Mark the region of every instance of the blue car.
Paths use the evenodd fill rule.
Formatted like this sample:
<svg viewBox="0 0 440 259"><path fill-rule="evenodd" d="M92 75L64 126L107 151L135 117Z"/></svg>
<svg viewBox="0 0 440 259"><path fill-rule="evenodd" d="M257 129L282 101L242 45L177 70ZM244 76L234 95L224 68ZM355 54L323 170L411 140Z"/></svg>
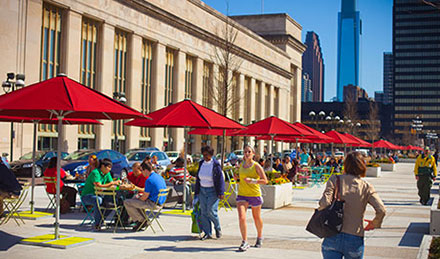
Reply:
<svg viewBox="0 0 440 259"><path fill-rule="evenodd" d="M117 151L111 150L105 149L107 150L80 150L76 151L70 155L65 158L62 163L62 168L68 173L74 176L78 173L80 175L84 174L88 165L88 156L95 154L99 160L104 158L108 158L112 161L113 165L111 172L113 178L125 178L130 169L128 161L126 157Z"/></svg>

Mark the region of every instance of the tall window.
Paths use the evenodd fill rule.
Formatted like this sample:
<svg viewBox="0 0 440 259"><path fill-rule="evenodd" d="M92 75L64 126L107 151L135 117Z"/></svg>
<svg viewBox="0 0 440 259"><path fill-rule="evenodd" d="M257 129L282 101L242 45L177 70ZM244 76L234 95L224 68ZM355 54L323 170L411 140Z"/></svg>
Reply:
<svg viewBox="0 0 440 259"><path fill-rule="evenodd" d="M42 26L41 47L40 72L40 79L41 81L49 79L56 76L59 72L61 45L61 39L62 19L61 10L53 6L44 3L43 8ZM57 125L39 124L38 130L39 134L38 148L41 150L56 149Z"/></svg>
<svg viewBox="0 0 440 259"><path fill-rule="evenodd" d="M239 80L239 74L233 74L232 82L231 89L232 87L232 92L231 99L232 105L231 118L234 120L238 121L239 117L239 111L241 98L238 97L239 93L240 94L239 90L239 86L237 83Z"/></svg>
<svg viewBox="0 0 440 259"><path fill-rule="evenodd" d="M82 84L94 89L96 88L96 60L97 50L98 28L98 23L92 20L83 17L82 23L81 44L81 67L80 80ZM78 130L79 137L78 142L78 149L87 148L95 148L95 127L92 125L79 125Z"/></svg>
<svg viewBox="0 0 440 259"><path fill-rule="evenodd" d="M255 117L256 119L260 119L261 117L261 105L259 96L259 92L261 84L261 81L257 81L255 85L255 104L256 110Z"/></svg>
<svg viewBox="0 0 440 259"><path fill-rule="evenodd" d="M126 92L126 77L127 43L127 33L119 30L115 30L114 53L114 79L113 92L124 93ZM123 124L123 120L113 121L113 135L114 139L117 139L119 150L123 151L125 144L125 130Z"/></svg>
<svg viewBox="0 0 440 259"><path fill-rule="evenodd" d="M203 80L202 99L202 105L206 107L212 108L212 105L210 101L210 86L211 76L210 78L211 72L211 67L209 63L205 62L204 61L203 72Z"/></svg>
<svg viewBox="0 0 440 259"><path fill-rule="evenodd" d="M265 94L264 92L265 97L265 101L266 105L265 104L266 110L265 118L266 117L267 117L271 115L270 112L270 99L269 99L271 96L270 89L270 85L266 84L265 85Z"/></svg>
<svg viewBox="0 0 440 259"><path fill-rule="evenodd" d="M174 65L174 50L166 48L166 56L165 73L164 104L166 106L173 102L173 87ZM164 131L164 138L169 142L171 142L169 131L168 129ZM169 146L172 143L168 143Z"/></svg>
<svg viewBox="0 0 440 259"><path fill-rule="evenodd" d="M247 77L245 77L244 80L244 99L243 103L244 107L244 119L243 123L245 124L249 124L250 122L250 111L249 107L250 93L249 89L250 89L249 85L251 80Z"/></svg>
<svg viewBox="0 0 440 259"><path fill-rule="evenodd" d="M291 73L292 75L291 79L290 100L290 107L291 121L293 121L297 119L296 116L296 109L295 111L296 104L295 104L298 92L297 89L297 77L296 70L293 66L291 69Z"/></svg>
<svg viewBox="0 0 440 259"><path fill-rule="evenodd" d="M195 60L191 57L187 56L186 59L185 81L185 97L183 98L190 99L192 98L193 71L193 60Z"/></svg>
<svg viewBox="0 0 440 259"><path fill-rule="evenodd" d="M153 43L144 39L142 49L142 71L141 94L141 112L145 114L150 113L151 109L151 104L152 100L151 93L151 79L152 75L153 47ZM146 142L150 140L150 132L148 128L141 127L140 132L140 142L141 140L140 146L146 146L146 143L141 142Z"/></svg>

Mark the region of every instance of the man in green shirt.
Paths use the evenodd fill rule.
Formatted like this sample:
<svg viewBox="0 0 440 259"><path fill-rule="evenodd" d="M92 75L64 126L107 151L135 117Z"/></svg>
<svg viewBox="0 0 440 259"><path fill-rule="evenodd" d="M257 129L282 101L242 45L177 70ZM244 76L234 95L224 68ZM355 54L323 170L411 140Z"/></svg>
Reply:
<svg viewBox="0 0 440 259"><path fill-rule="evenodd" d="M85 184L81 193L81 197L82 201L85 205L92 205L94 212L95 229L98 230L100 229L101 215L98 209L97 200L101 206L103 202L103 197L97 196L95 194L95 187L110 187L121 184L121 180L113 181L110 172L112 168L112 162L109 158L105 158L100 161L99 167L93 170L87 178Z"/></svg>

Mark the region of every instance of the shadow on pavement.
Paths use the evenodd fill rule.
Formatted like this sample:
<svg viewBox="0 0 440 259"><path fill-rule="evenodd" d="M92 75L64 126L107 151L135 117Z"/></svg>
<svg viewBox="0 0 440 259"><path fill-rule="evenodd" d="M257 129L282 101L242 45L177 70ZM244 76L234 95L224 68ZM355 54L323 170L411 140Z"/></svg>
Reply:
<svg viewBox="0 0 440 259"><path fill-rule="evenodd" d="M425 234L429 234L429 223L410 223L405 233L399 243L399 246L418 247L419 247Z"/></svg>
<svg viewBox="0 0 440 259"><path fill-rule="evenodd" d="M112 239L119 240L127 240L131 239L145 241L162 241L177 242L184 241L197 240L199 239L192 236L186 235L178 235L176 236L135 236L119 237L115 237Z"/></svg>
<svg viewBox="0 0 440 259"><path fill-rule="evenodd" d="M206 247L201 246L199 247L186 247L166 246L161 246L161 247L149 249L145 249L145 251L149 252L162 251L167 251L179 253L182 252L190 253L199 252L206 252L225 251L237 251L237 247L236 246L232 247L222 247L218 248Z"/></svg>
<svg viewBox="0 0 440 259"><path fill-rule="evenodd" d="M6 251L8 250L20 241L24 237L21 237L9 234L3 231L0 231L0 241L1 239L0 246L0 251Z"/></svg>

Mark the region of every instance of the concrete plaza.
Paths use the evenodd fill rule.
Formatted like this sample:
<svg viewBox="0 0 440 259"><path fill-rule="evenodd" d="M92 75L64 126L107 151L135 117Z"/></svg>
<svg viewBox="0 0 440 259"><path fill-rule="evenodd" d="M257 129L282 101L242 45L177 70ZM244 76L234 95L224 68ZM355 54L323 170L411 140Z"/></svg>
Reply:
<svg viewBox="0 0 440 259"><path fill-rule="evenodd" d="M252 248L244 253L236 252L241 241L236 210L226 212L221 209L220 216L224 236L218 240L199 241L196 235L190 234L191 220L189 216L161 215L160 220L166 231L155 234L149 229L142 232L121 231L114 233L110 230L92 232L90 226L78 226L85 214L77 212L61 215L61 234L94 238L94 243L64 250L17 244L21 238L53 233L53 217L35 221L27 220L24 226L19 227L12 221L0 228L0 258L40 258L55 257L64 259L89 257L98 258L170 258L174 257L185 258L243 258L247 257L260 258L321 258L321 240L306 232L305 227L322 193L324 186L317 186L303 190L295 190L292 205L278 210L263 210L264 230L264 241L263 248ZM381 178L365 178L372 183L385 203L387 213L381 229L366 232L366 240L365 258L415 258L423 236L429 232L429 206L419 205L416 185L412 170L413 164L399 163L395 172L382 172ZM45 208L48 200L42 186L38 186L36 196L37 208ZM250 211L248 211L249 241L254 244L256 234ZM365 218L371 220L374 216L374 210L368 205ZM437 185L433 190L437 194Z"/></svg>

